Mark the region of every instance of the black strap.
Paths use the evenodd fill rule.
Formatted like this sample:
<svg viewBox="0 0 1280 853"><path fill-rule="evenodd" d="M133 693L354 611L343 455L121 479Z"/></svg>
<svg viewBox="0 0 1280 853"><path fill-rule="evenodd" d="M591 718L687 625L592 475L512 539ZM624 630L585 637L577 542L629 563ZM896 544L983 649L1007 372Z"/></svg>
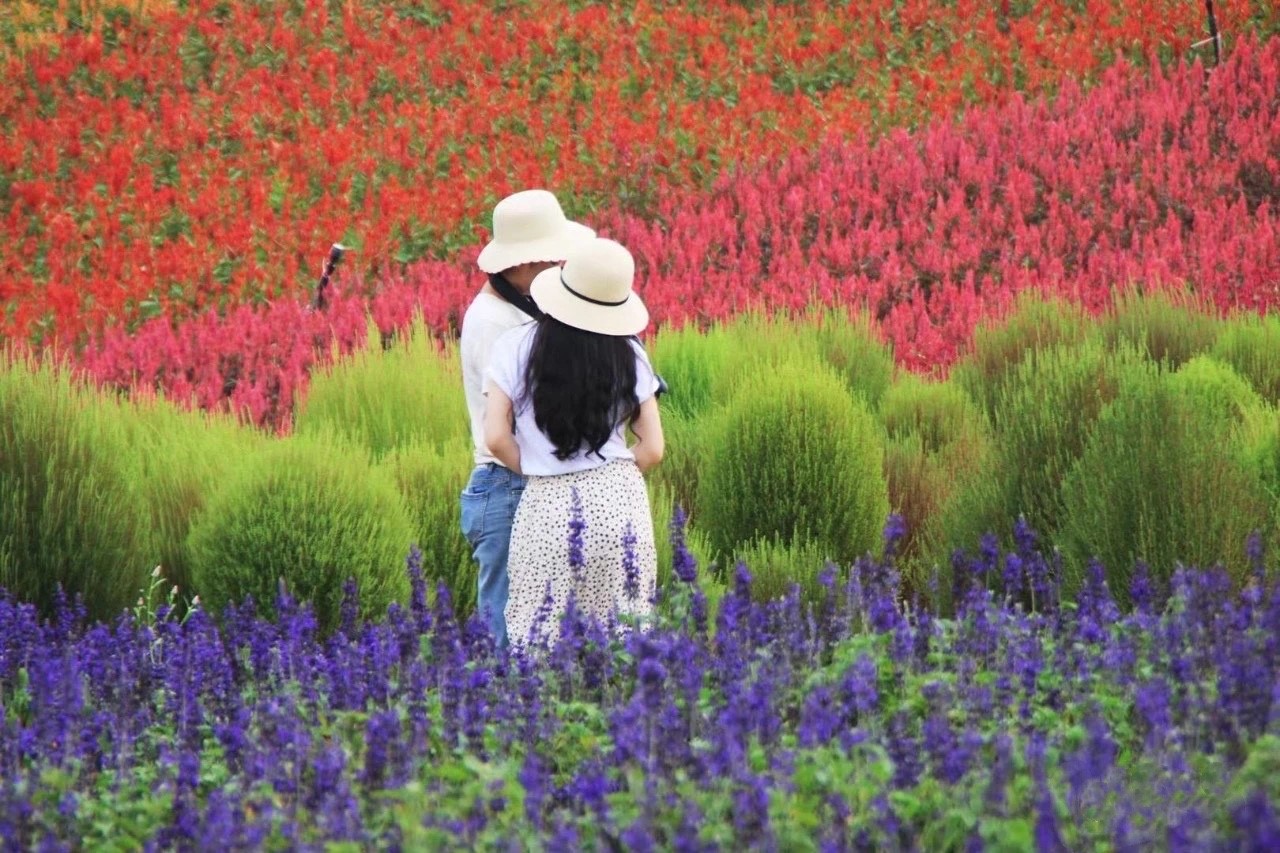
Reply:
<svg viewBox="0 0 1280 853"><path fill-rule="evenodd" d="M543 314L530 295L520 293L515 287L500 274L496 273L490 273L488 278L491 285L501 298L535 320L541 319Z"/></svg>
<svg viewBox="0 0 1280 853"><path fill-rule="evenodd" d="M608 301L598 300L584 295L572 288L565 280L561 272L560 280L562 285L565 289L576 297L591 304L608 307L616 307L624 304L630 299L630 294L622 300L616 301Z"/></svg>

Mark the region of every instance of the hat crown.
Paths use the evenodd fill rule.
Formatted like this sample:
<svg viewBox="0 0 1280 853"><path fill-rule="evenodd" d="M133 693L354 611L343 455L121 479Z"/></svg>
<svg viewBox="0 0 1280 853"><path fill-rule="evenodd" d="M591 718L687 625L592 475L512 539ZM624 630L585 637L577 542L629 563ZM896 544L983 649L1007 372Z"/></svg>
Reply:
<svg viewBox="0 0 1280 853"><path fill-rule="evenodd" d="M495 207L493 213L493 232L495 241L506 244L516 244L552 238L563 233L567 223L566 217L555 195L545 190L528 190L513 194L501 200Z"/></svg>
<svg viewBox="0 0 1280 853"><path fill-rule="evenodd" d="M608 305L620 304L630 297L634 280L635 266L633 256L624 246L612 240L597 238L580 247L567 258L561 272L562 282L579 298Z"/></svg>

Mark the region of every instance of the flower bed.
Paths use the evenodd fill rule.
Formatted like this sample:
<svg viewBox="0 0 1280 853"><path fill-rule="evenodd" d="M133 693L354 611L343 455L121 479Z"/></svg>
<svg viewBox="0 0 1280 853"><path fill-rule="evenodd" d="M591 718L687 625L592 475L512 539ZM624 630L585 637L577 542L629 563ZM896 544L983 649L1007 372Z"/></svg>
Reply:
<svg viewBox="0 0 1280 853"><path fill-rule="evenodd" d="M1214 572L1182 571L1164 596L1135 573L1133 613L1120 615L1098 569L1075 605L1058 607L1052 565L1023 526L1014 552L1002 553L989 542L956 562L957 619L942 621L900 603L892 554L902 526L891 518L882 560L861 559L846 577L826 569L824 602L806 612L794 596L766 605L751 602L749 569L739 566L718 608L710 608L675 527L675 586L667 591L660 625L619 641L567 614L558 645L535 658L495 654L481 623L455 624L445 596L429 607L419 567L411 555L412 603L376 623L359 624L350 599L339 631L321 639L309 611L281 597L278 623L256 620L251 608L229 611L220 626L198 608L183 622L141 606L112 625L86 625L71 606L43 624L28 607L0 598L0 830L13 845L57 849L100 843L252 849L276 845L318 850L327 841L402 848L550 847L860 849L1050 849L1179 847L1270 849L1280 836L1276 763L1280 758L1280 590L1256 547L1255 580L1237 597Z"/></svg>

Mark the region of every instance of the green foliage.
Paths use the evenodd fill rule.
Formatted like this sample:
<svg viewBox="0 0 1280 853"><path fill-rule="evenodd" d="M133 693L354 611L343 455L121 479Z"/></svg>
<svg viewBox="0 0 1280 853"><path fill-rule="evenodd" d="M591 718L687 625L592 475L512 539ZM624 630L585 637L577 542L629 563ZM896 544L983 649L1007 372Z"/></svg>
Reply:
<svg viewBox="0 0 1280 853"><path fill-rule="evenodd" d="M49 613L59 584L72 596L81 594L92 617L111 620L132 601L157 563L158 546L152 533L146 498L138 487L139 467L119 405L105 395L78 387L64 370L0 353L0 586Z"/></svg>
<svg viewBox="0 0 1280 853"><path fill-rule="evenodd" d="M1207 415L1227 423L1239 424L1246 420L1252 412L1262 409L1264 405L1263 400L1244 378L1228 365L1210 356L1200 355L1190 359L1168 377L1168 383L1174 392L1184 397L1189 405L1202 408Z"/></svg>
<svg viewBox="0 0 1280 853"><path fill-rule="evenodd" d="M759 537L741 545L736 549L732 563L744 562L752 576L751 597L760 601L769 601L784 596L793 584L799 584L802 600L812 602L820 601L825 591L818 581L819 574L832 558L822 547L806 539L785 540L776 535L767 537Z"/></svg>
<svg viewBox="0 0 1280 853"><path fill-rule="evenodd" d="M892 354L879 338L866 315L854 317L834 309L812 309L801 314L766 314L750 311L734 319L726 328L732 342L732 353L724 362L713 392L715 402L724 402L734 397L743 382L759 373L775 370L782 366L806 361L817 366L828 366L843 381L847 389L874 410L892 381L894 369Z"/></svg>
<svg viewBox="0 0 1280 853"><path fill-rule="evenodd" d="M462 388L460 361L454 344L442 345L432 338L419 318L406 338L398 339L384 352L377 328L370 322L367 348L320 368L312 377L306 397L299 404L295 421L296 432L303 434L337 431L367 448L377 458L397 448L432 442L440 450L458 437L469 435L469 417Z"/></svg>
<svg viewBox="0 0 1280 853"><path fill-rule="evenodd" d="M136 483L150 510L150 522L157 539L157 558L167 584L179 588L179 601L188 600L199 592L192 584L187 538L193 520L203 507L209 495L239 460L252 454L268 440L263 435L241 425L231 417L183 410L162 399L135 396L130 406L121 408L122 421L129 434L130 452L138 464L139 472Z"/></svg>
<svg viewBox="0 0 1280 853"><path fill-rule="evenodd" d="M649 346L650 357L654 368L668 384L670 390L661 399L664 420L671 415L691 420L704 412L715 402L713 396L716 381L723 371L726 363L736 351L733 340L724 326L716 323L703 330L691 323L676 329L664 327L657 332Z"/></svg>
<svg viewBox="0 0 1280 853"><path fill-rule="evenodd" d="M737 396L708 423L706 468L698 484L698 522L718 551L731 554L738 545L762 537L780 537L784 542L812 541L842 563L876 547L889 504L883 470L883 441L880 428L863 403L850 396L842 380L830 371L803 364L790 364L743 379Z"/></svg>
<svg viewBox="0 0 1280 853"><path fill-rule="evenodd" d="M1051 544L1063 512L1060 483L1082 453L1100 410L1114 397L1124 366L1142 361L1142 356L1132 349L1109 354L1099 342L1089 341L1078 344L1051 347L1029 353L1008 375L995 399L993 421L993 452L987 469L959 484L942 509L936 526L940 539L933 547L934 559L944 566L952 549L973 546L985 532L994 532L1008 545L1014 524L1021 515Z"/></svg>
<svg viewBox="0 0 1280 853"><path fill-rule="evenodd" d="M1147 561L1155 578L1167 580L1179 562L1203 567L1223 563L1238 581L1249 567L1243 550L1250 531L1268 528L1270 511L1259 474L1242 463L1236 430L1177 393L1159 368L1147 364L1126 371L1117 396L1102 411L1080 459L1061 487L1064 515L1059 541L1066 558L1064 587L1068 595L1079 586L1088 560L1096 555L1105 564L1112 593L1123 605L1128 599L1129 579L1136 559Z"/></svg>
<svg viewBox="0 0 1280 853"><path fill-rule="evenodd" d="M239 462L193 523L188 541L195 583L213 613L220 613L225 606L252 594L261 613L273 614L280 579L295 598L312 602L321 630L329 631L337 625L345 580L354 578L359 589L361 612L368 617L383 612L389 603L407 599L408 581L404 563L415 530L390 473L370 465L364 452L329 436L296 436L278 441Z"/></svg>
<svg viewBox="0 0 1280 853"><path fill-rule="evenodd" d="M661 414L665 444L663 461L648 475L650 480L659 484L669 496L670 502L679 503L691 517L697 516L697 486L701 472L704 468L705 418L692 418L682 415L677 411L667 411L663 402Z"/></svg>
<svg viewBox="0 0 1280 853"><path fill-rule="evenodd" d="M440 582L446 584L452 595L456 614L464 619L474 611L476 602L476 566L460 525L460 496L472 471L472 447L470 439L456 439L440 451L431 446L412 446L393 451L381 464L391 473L405 502L414 525L415 540L423 555L423 571L432 592Z"/></svg>
<svg viewBox="0 0 1280 853"><path fill-rule="evenodd" d="M883 397L880 414L887 434L884 466L891 510L902 515L907 525L907 534L899 546L899 561L909 593L921 591L931 567L922 563L929 543L937 540L940 534L936 528L939 512L957 488L979 474L990 462L993 451L989 431L982 413L957 384L950 382L933 382L903 373Z"/></svg>
<svg viewBox="0 0 1280 853"><path fill-rule="evenodd" d="M1084 341L1089 336L1090 322L1082 308L1075 304L1034 293L1019 294L1010 314L1002 319L981 322L975 330L970 352L953 366L951 376L969 395L989 417L994 418L1004 386L1016 368L1028 354Z"/></svg>
<svg viewBox="0 0 1280 853"><path fill-rule="evenodd" d="M1218 336L1211 349L1211 355L1230 365L1249 381L1255 391L1272 404L1280 404L1280 317L1272 313L1262 318L1252 313L1232 317L1222 322Z"/></svg>
<svg viewBox="0 0 1280 853"><path fill-rule="evenodd" d="M986 434L982 412L964 390L956 382L934 382L909 373L902 373L885 393L880 408L880 415L887 435L892 439L916 434L928 451L938 451L957 441L971 441Z"/></svg>
<svg viewBox="0 0 1280 853"><path fill-rule="evenodd" d="M1146 292L1136 289L1121 291L1114 301L1112 308L1100 321L1100 330L1103 338L1112 348L1133 345L1146 352L1154 361L1176 368L1196 355L1208 352L1218 335L1220 321L1196 304L1189 295L1175 292L1154 291Z"/></svg>

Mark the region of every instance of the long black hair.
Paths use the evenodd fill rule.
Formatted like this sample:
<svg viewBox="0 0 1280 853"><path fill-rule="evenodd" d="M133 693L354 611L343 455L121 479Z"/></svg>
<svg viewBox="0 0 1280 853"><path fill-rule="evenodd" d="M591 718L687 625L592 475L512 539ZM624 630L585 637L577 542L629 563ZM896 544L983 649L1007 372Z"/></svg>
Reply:
<svg viewBox="0 0 1280 853"><path fill-rule="evenodd" d="M537 323L525 372L523 406L532 400L536 425L552 442L557 460L568 460L585 448L587 453L602 456L601 451L622 420L634 420L638 413L639 403L636 393L636 355L630 338L606 335L580 330L545 314Z"/></svg>

